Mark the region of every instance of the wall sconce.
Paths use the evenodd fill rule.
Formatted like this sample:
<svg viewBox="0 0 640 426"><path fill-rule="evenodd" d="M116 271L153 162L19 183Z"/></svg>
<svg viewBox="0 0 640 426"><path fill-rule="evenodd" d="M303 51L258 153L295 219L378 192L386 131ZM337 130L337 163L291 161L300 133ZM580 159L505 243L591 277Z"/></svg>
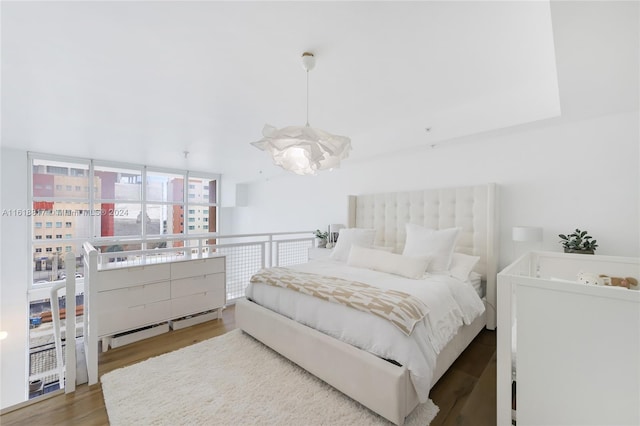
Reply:
<svg viewBox="0 0 640 426"><path fill-rule="evenodd" d="M8 332L4 331L0 331L0 340L3 340L7 338L8 334Z"/></svg>

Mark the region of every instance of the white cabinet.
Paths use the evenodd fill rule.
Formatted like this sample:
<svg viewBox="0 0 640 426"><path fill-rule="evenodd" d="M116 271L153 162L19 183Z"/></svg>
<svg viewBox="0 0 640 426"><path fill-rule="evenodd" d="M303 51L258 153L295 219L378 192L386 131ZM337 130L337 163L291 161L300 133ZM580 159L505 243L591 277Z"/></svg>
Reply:
<svg viewBox="0 0 640 426"><path fill-rule="evenodd" d="M332 249L313 247L312 247L308 249L308 259L311 260L322 260L329 259L332 251Z"/></svg>
<svg viewBox="0 0 640 426"><path fill-rule="evenodd" d="M509 424L511 415L511 384L513 372L516 383L516 416L518 425L577 425L594 424L621 425L640 424L640 291L617 287L589 285L577 282L578 272L640 278L640 259L592 255L534 252L522 257L498 274L498 335L497 350L498 370L497 374L498 424ZM512 339L516 337L517 344L512 346Z"/></svg>
<svg viewBox="0 0 640 426"><path fill-rule="evenodd" d="M97 320L97 335L103 339L103 350L108 345L110 336L173 320L207 311L217 310L218 319L226 302L225 256L214 256L206 258L112 269L98 270L96 300L91 305L93 310L92 317Z"/></svg>

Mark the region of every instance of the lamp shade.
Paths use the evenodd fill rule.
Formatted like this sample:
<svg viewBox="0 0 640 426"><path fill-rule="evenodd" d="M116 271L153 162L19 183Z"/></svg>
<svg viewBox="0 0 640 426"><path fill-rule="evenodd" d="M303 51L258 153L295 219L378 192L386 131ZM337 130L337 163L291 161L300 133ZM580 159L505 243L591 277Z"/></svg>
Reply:
<svg viewBox="0 0 640 426"><path fill-rule="evenodd" d="M325 131L308 126L291 126L280 129L265 124L263 131L263 140L251 143L256 147L269 153L274 163L284 169L300 175L307 175L314 174L320 171L339 167L341 160L347 158L351 149L351 142L349 138L342 136L332 135Z"/></svg>
<svg viewBox="0 0 640 426"><path fill-rule="evenodd" d="M518 226L512 228L512 240L522 242L537 242L542 241L543 231L541 227L534 227Z"/></svg>

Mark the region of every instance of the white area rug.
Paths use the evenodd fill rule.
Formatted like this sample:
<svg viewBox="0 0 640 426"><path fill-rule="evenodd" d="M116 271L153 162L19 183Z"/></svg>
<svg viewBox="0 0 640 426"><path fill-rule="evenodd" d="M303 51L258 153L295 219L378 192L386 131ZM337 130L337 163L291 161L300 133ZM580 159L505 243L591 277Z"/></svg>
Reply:
<svg viewBox="0 0 640 426"><path fill-rule="evenodd" d="M177 425L181 424L200 425L246 425L250 424L273 425L385 425L389 422L336 390L241 331L235 330L221 336L105 374L101 378L106 407L111 425ZM415 409L404 424L427 426L438 412L438 408L431 400Z"/></svg>

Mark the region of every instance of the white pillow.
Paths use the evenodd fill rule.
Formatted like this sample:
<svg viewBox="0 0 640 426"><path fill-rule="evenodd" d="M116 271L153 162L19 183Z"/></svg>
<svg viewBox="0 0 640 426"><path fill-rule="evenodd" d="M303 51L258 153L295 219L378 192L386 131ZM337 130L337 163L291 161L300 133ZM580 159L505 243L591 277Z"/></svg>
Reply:
<svg viewBox="0 0 640 426"><path fill-rule="evenodd" d="M473 269L480 259L480 257L476 256L467 255L462 253L453 253L449 270L449 274L453 277L458 279L462 281L467 281Z"/></svg>
<svg viewBox="0 0 640 426"><path fill-rule="evenodd" d="M395 248L387 246L383 246L373 245L372 248L376 250L379 250L389 252L393 252Z"/></svg>
<svg viewBox="0 0 640 426"><path fill-rule="evenodd" d="M431 258L427 271L433 273L443 273L449 270L451 259L461 227L438 230L430 229L419 225L407 223L406 228L407 235L403 255L415 257L426 256Z"/></svg>
<svg viewBox="0 0 640 426"><path fill-rule="evenodd" d="M421 279L424 275L429 262L429 257L410 257L392 253L386 251L360 247L356 245L352 245L347 262L349 266L364 268L394 274L413 279Z"/></svg>
<svg viewBox="0 0 640 426"><path fill-rule="evenodd" d="M375 239L375 229L363 228L344 228L339 230L339 236L335 246L330 256L332 259L345 262L349 256L349 252L353 244L363 247L368 248L372 247Z"/></svg>

